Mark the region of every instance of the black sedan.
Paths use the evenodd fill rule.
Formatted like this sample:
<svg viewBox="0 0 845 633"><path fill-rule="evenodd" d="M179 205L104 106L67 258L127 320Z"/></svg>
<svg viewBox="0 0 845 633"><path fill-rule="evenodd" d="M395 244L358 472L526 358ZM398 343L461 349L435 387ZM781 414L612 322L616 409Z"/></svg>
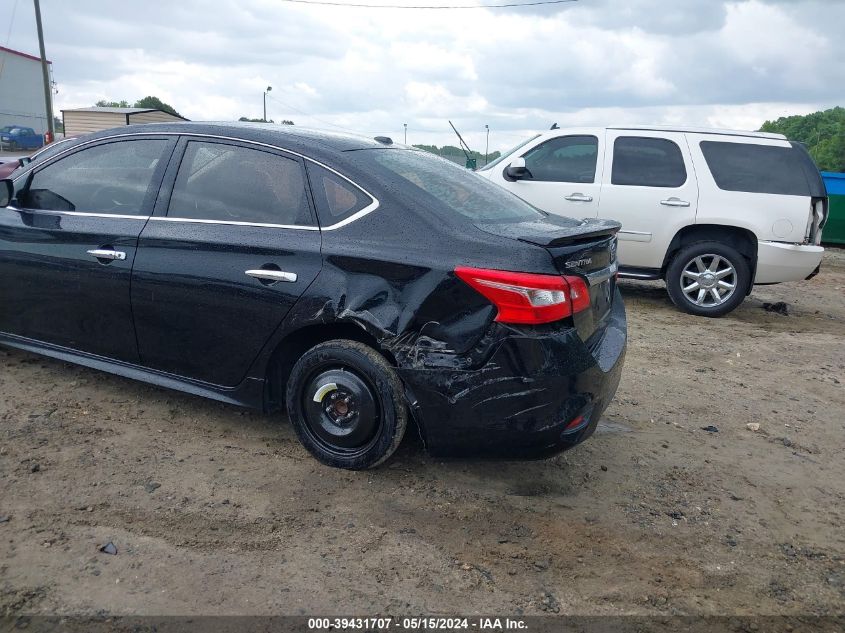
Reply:
<svg viewBox="0 0 845 633"><path fill-rule="evenodd" d="M178 123L124 127L84 137L16 172L0 186L0 340L3 344L230 403L273 411L285 407L302 444L323 464L353 469L377 466L393 454L412 420L433 454L541 457L571 447L590 435L617 389L627 338L624 306L615 285L617 223L550 216L461 167L381 137L370 139L281 126Z"/></svg>

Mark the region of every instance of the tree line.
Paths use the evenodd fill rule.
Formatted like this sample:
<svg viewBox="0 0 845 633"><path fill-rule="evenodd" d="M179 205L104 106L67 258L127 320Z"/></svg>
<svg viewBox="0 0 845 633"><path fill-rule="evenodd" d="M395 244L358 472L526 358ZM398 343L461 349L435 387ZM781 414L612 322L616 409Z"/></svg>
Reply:
<svg viewBox="0 0 845 633"><path fill-rule="evenodd" d="M447 145L440 147L434 145L416 144L412 146L438 155L460 156L464 156L464 151L460 148L455 146ZM469 152L470 158L476 159L480 164L484 164L486 156L482 153L474 150ZM497 150L488 154L487 160L492 161L500 157L501 153Z"/></svg>
<svg viewBox="0 0 845 633"><path fill-rule="evenodd" d="M800 142L806 146L821 171L845 172L845 108L838 106L830 109L809 114L783 117L773 121L766 121L761 127L759 131L784 134L789 140Z"/></svg>

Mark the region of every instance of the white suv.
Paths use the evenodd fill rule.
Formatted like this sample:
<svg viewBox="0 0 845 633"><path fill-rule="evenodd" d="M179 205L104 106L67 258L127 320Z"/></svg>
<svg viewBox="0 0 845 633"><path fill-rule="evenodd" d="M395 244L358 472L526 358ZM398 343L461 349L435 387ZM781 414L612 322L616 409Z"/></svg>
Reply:
<svg viewBox="0 0 845 633"><path fill-rule="evenodd" d="M649 127L612 127L604 128L554 129L535 136L477 172L546 212L573 217L603 217L620 221L619 246L620 277L665 280L671 300L684 311L705 316L722 316L738 306L754 285L808 279L818 272L823 252L820 242L828 205L824 183L806 149L781 135L705 129Z"/></svg>

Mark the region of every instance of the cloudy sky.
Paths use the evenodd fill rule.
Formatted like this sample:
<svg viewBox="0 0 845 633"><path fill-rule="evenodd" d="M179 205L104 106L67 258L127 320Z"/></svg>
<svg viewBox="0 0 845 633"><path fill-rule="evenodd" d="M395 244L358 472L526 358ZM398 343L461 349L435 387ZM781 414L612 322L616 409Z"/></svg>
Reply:
<svg viewBox="0 0 845 633"><path fill-rule="evenodd" d="M226 119L262 116L262 89L271 84L267 117L293 119L296 124L402 137L403 123L407 123L409 143L455 143L446 119L452 120L475 150L484 151L484 125L490 125L490 149L506 149L535 130L558 124L681 123L755 130L764 120L845 104L845 0L591 0L522 8L430 10L320 6L282 0L147 0L140 2L41 0L47 48L57 86L56 109L93 105L98 99L133 100L154 93L190 119ZM0 0L0 45L38 54L32 0ZM532 0L335 0L375 4L488 5Z"/></svg>

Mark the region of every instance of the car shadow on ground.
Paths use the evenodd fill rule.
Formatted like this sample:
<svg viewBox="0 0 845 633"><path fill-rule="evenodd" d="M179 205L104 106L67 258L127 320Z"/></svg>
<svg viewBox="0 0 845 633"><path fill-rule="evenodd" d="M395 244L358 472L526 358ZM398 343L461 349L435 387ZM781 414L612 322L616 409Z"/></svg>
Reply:
<svg viewBox="0 0 845 633"><path fill-rule="evenodd" d="M675 309L667 293L664 283L661 281L639 281L627 280L619 280L618 286L623 298L626 302L637 301L642 301L647 304L661 307L669 309Z"/></svg>
<svg viewBox="0 0 845 633"><path fill-rule="evenodd" d="M236 440L244 444L260 444L298 461L314 460L301 446L285 412L279 411L269 413L216 401L80 366L14 349L3 348L7 355L4 361L9 364L38 364L48 382L55 384L65 383L74 390L81 406L91 408L93 393L100 402L131 403L125 420L112 422L118 431L121 425L133 425L183 434L194 432L207 437ZM442 477L454 477L468 487L492 485L499 493L518 496L533 496L565 493L568 489L559 474L561 465L552 460L525 461L467 457L445 458L433 457L427 452L417 423L411 418L402 442L395 455L384 465L376 469L380 477L390 477L391 472L426 474ZM94 411L90 417L75 418L74 424L85 425L93 422Z"/></svg>

